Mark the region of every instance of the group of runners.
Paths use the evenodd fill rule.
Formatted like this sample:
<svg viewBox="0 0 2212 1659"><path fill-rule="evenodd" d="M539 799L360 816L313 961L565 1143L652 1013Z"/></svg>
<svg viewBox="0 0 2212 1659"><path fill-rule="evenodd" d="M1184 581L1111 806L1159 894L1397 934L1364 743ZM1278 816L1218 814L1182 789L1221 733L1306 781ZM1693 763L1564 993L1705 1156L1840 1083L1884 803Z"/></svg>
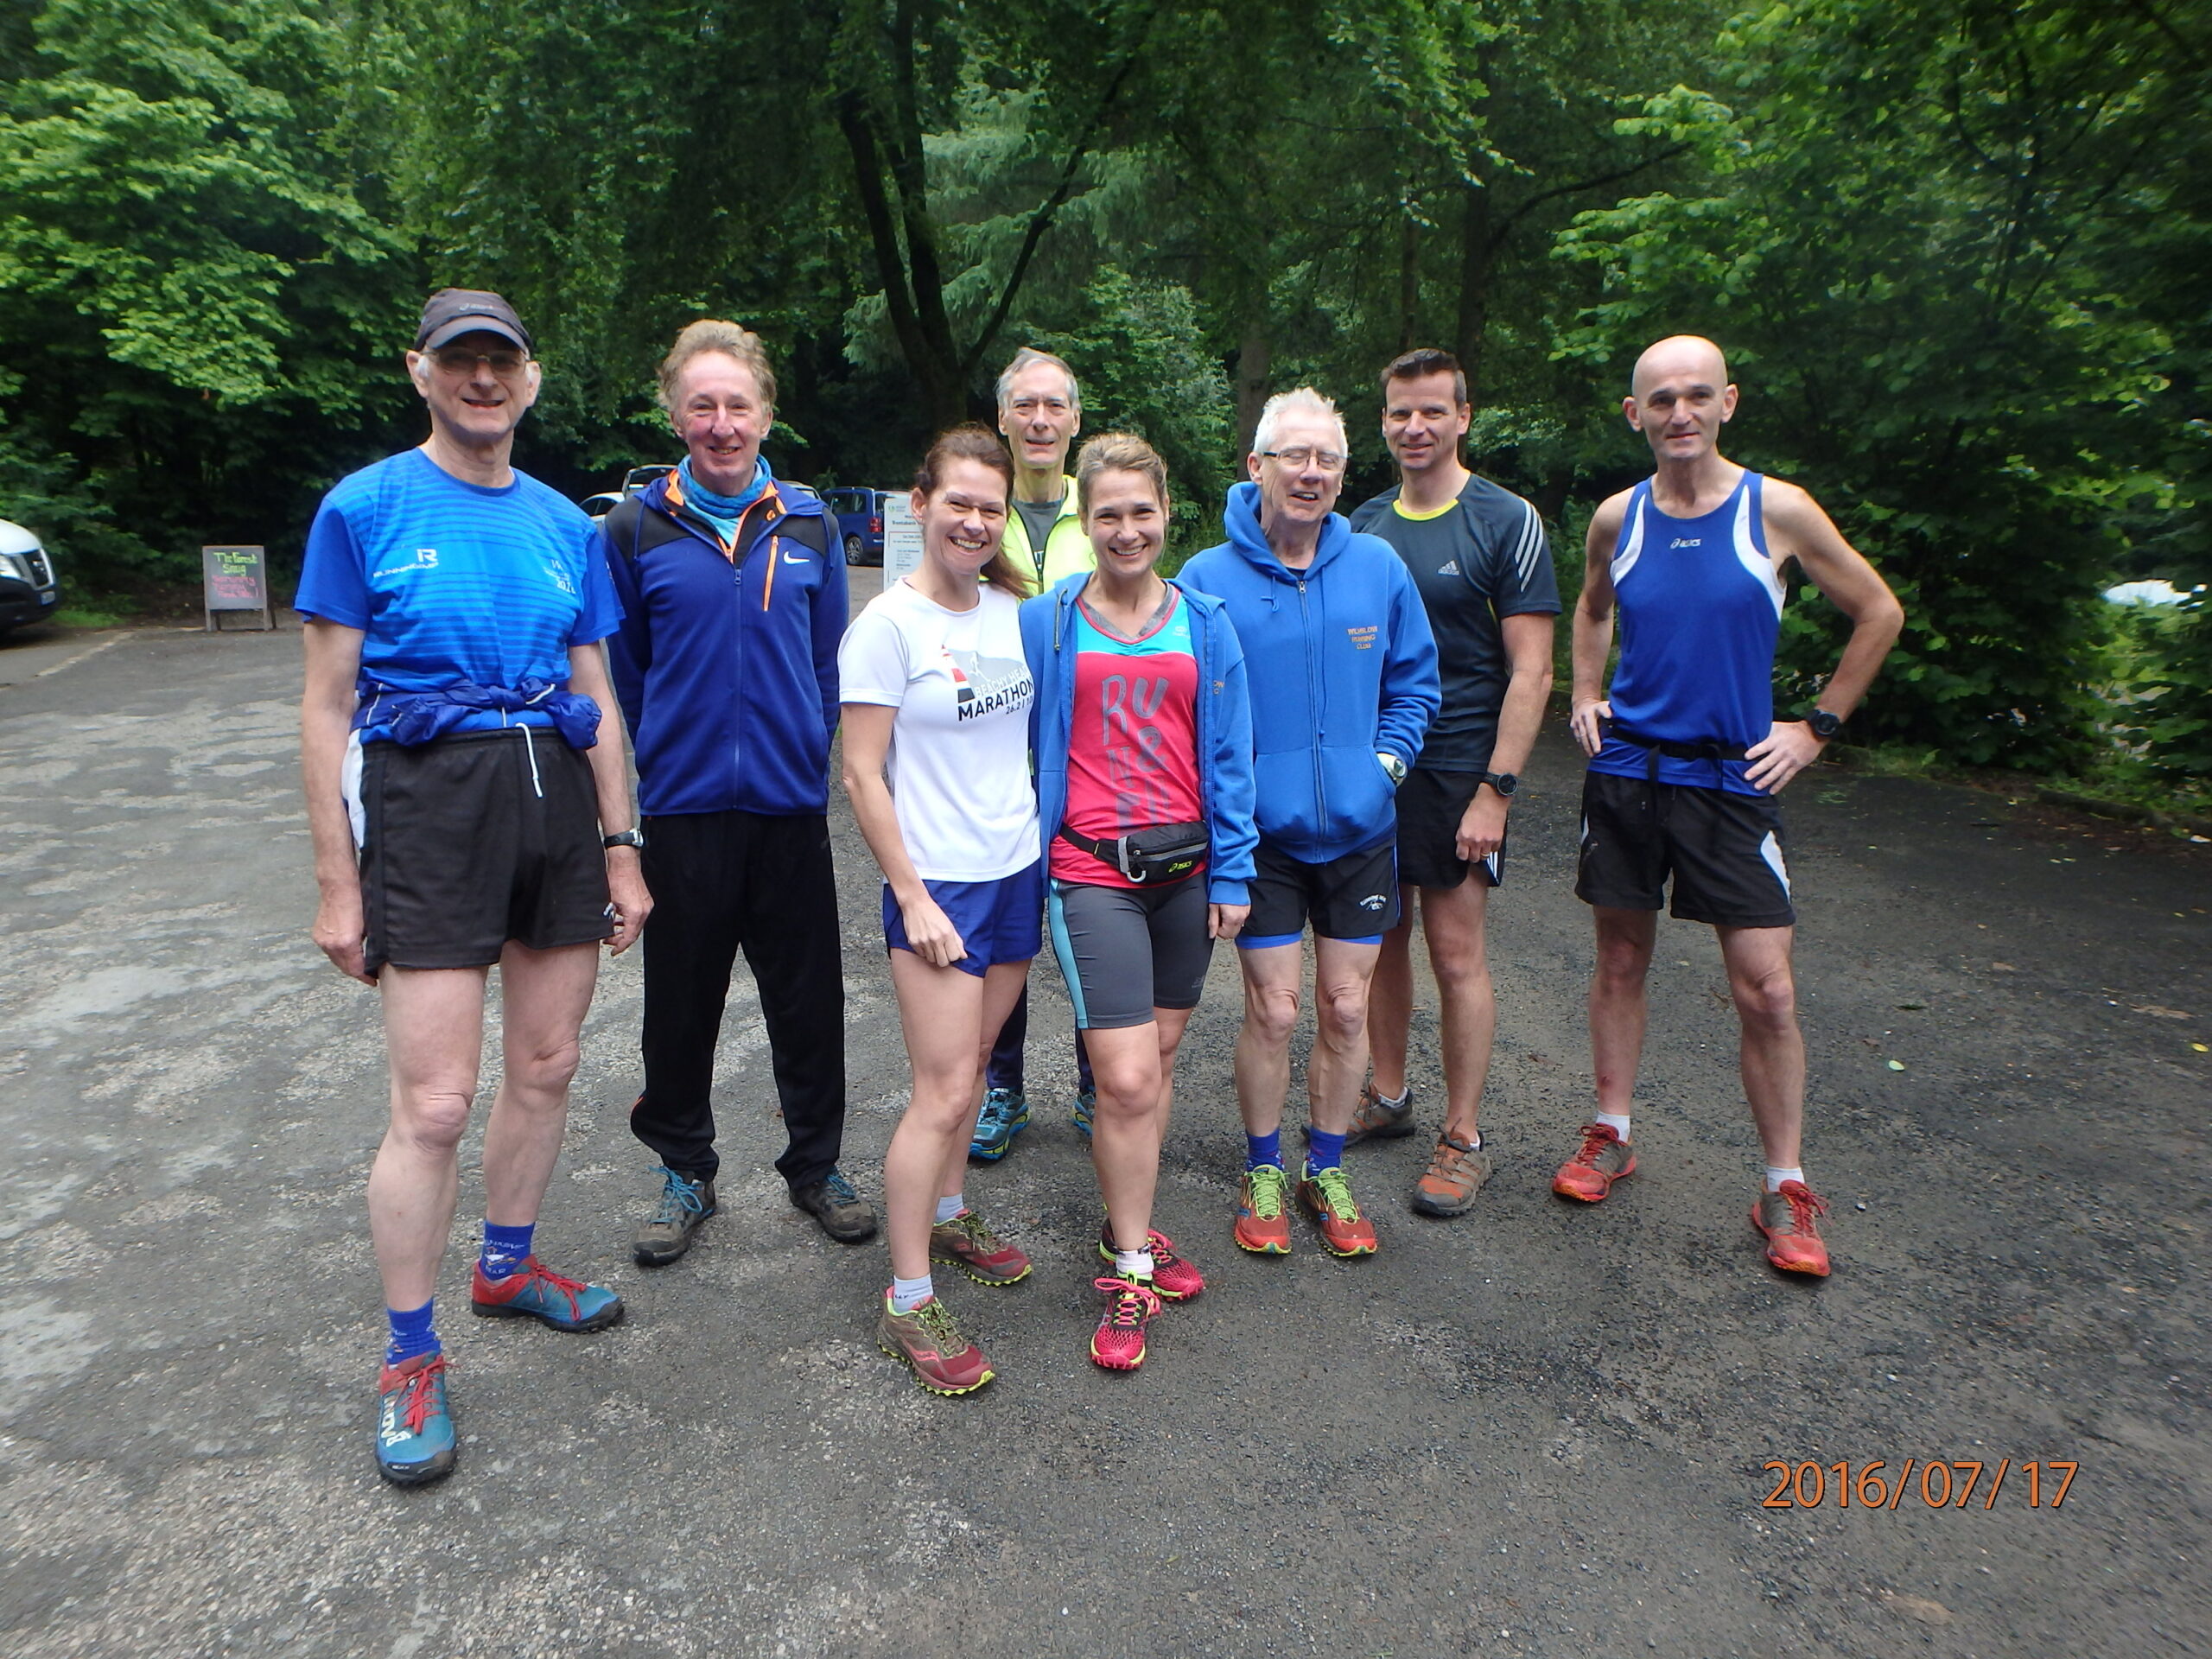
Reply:
<svg viewBox="0 0 2212 1659"><path fill-rule="evenodd" d="M842 965L827 807L830 741L842 726L842 784L882 877L882 928L913 1079L881 1183L893 1276L875 1313L878 1343L934 1393L967 1394L995 1375L932 1279L933 1263L1008 1287L1033 1265L966 1198L969 1167L1004 1158L1031 1116L1022 1065L1029 965L1049 941L1075 1010L1075 1125L1090 1137L1102 1202L1095 1363L1135 1370L1161 1308L1203 1292L1202 1271L1151 1223L1178 1052L1218 940L1235 940L1245 998L1233 1073L1248 1151L1230 1236L1248 1253L1288 1253L1296 1209L1338 1257L1379 1248L1343 1162L1349 1144L1415 1131L1407 1057L1417 918L1440 1001L1445 1097L1434 1149L1409 1198L1427 1216L1465 1214L1492 1170L1478 1120L1497 1017L1484 933L1488 893L1503 880L1509 815L1549 695L1556 587L1538 512L1465 466L1467 386L1448 353L1408 352L1382 372L1382 427L1400 482L1346 517L1337 511L1350 453L1344 417L1310 387L1269 398L1224 515L1227 540L1160 574L1173 507L1160 455L1128 432L1084 441L1077 377L1061 359L1024 349L997 381L998 422L939 434L913 479L922 562L851 620L839 539L818 496L765 461L777 384L762 342L739 325L705 319L677 336L658 384L683 460L598 524L511 464L513 435L541 384L529 330L499 295L445 289L427 302L406 366L430 416L427 442L341 480L313 522L296 606L307 620L302 762L321 897L314 938L340 969L382 990L391 1112L367 1192L390 1327L373 1437L379 1471L409 1485L449 1473L457 1453L432 1296L457 1201L458 1148L477 1089L488 969L500 967L503 1064L484 1139L485 1217L471 1311L588 1332L621 1319L616 1293L547 1268L534 1249L601 950L643 946L642 1089L631 1116L662 1185L632 1244L643 1266L678 1260L717 1211L713 1063L737 953L757 986L787 1145L776 1164L793 1204L842 1243L872 1239L878 1214L839 1168L845 1106ZM1903 620L1890 591L1803 491L1728 462L1718 444L1738 395L1712 342L1676 336L1643 353L1622 409L1655 456L1654 475L1597 510L1573 631L1572 730L1588 756L1577 891L1597 919L1590 1014L1598 1109L1552 1182L1561 1197L1595 1203L1637 1167L1630 1116L1659 908L1716 927L1741 1028L1743 1081L1767 1161L1751 1217L1777 1268L1825 1275L1824 1208L1799 1167L1805 1056L1794 1008L1790 893L1776 794L1833 739L1875 676ZM1770 680L1790 560L1851 620L1850 642L1814 706L1777 721ZM1304 1148L1287 1154L1281 1130L1310 932L1315 1016Z"/></svg>

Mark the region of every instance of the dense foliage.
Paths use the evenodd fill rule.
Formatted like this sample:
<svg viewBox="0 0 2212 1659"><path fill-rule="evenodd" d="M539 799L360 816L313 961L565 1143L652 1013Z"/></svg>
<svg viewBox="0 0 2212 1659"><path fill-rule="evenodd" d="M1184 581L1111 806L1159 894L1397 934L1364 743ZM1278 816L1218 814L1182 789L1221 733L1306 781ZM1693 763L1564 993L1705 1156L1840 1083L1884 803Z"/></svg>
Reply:
<svg viewBox="0 0 2212 1659"><path fill-rule="evenodd" d="M815 480L896 483L932 426L987 407L995 370L1022 342L1063 351L1084 374L1087 427L1144 430L1171 458L1184 549L1205 540L1261 398L1302 379L1333 392L1354 416L1356 497L1388 476L1373 421L1375 368L1410 343L1450 345L1471 368L1481 465L1534 497L1564 531L1646 463L1616 413L1628 363L1655 334L1695 328L1723 341L1745 393L1730 452L1810 486L1906 599L1910 629L1863 729L1968 762L2076 768L2101 749L2184 776L2212 774L2212 606L2117 627L2096 595L2120 576L2210 582L2212 300L2212 18L2181 0L1702 0L1243 1L679 0L47 0L0 15L0 507L48 532L78 577L113 588L185 576L203 539L296 546L318 490L416 429L397 355L424 289L454 281L508 292L537 330L549 375L524 464L579 494L670 446L648 397L652 363L677 326L702 312L742 318L768 336L780 363L777 464ZM1834 661L1837 619L1815 601L1793 608L1784 670L1802 691Z"/></svg>

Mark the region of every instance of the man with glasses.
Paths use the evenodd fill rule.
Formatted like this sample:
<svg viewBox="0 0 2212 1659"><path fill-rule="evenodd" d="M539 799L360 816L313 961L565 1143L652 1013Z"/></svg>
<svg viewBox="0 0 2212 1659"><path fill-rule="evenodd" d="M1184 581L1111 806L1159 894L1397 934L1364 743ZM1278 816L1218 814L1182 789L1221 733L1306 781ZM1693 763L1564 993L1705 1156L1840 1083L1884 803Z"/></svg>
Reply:
<svg viewBox="0 0 2212 1659"><path fill-rule="evenodd" d="M1243 645L1253 696L1258 844L1249 915L1237 940L1247 999L1234 1069L1249 1151L1234 1238L1250 1253L1287 1254L1289 1181L1279 1145L1302 972L1301 938L1309 922L1315 936L1317 1030L1307 1066L1310 1128L1297 1198L1314 1217L1324 1247L1340 1257L1374 1254L1378 1239L1351 1195L1341 1158L1365 1065L1368 992L1383 937L1397 920L1395 792L1415 759L1440 701L1435 646L1417 588L1389 543L1355 531L1334 511L1347 462L1345 429L1335 405L1308 387L1269 398L1258 423L1246 481L1230 491L1224 520L1230 540L1192 558L1179 576L1185 585L1221 599Z"/></svg>
<svg viewBox="0 0 2212 1659"><path fill-rule="evenodd" d="M1002 545L1003 555L1032 595L1047 591L1065 576L1094 569L1094 552L1079 519L1077 493L1066 464L1071 445L1081 428L1081 396L1076 376L1065 359L1025 346L1010 361L997 379L998 427L1014 462L1014 484ZM995 1041L986 1071L986 1093L969 1156L978 1162L998 1162L1010 1151L1014 1135L1030 1122L1023 1057L1029 1016L1027 983ZM1089 1135L1096 1091L1079 1034L1075 1039L1078 1082L1073 1122L1084 1135Z"/></svg>
<svg viewBox="0 0 2212 1659"><path fill-rule="evenodd" d="M369 1176L366 1203L390 1326L372 1440L380 1473L398 1484L425 1484L451 1472L457 1452L432 1303L456 1204L459 1149L477 1089L488 970L500 969L503 1071L483 1136L484 1226L470 1294L477 1315L531 1319L565 1333L600 1331L624 1317L614 1292L548 1269L534 1254L534 1230L557 1159L601 941L620 952L636 938L652 906L640 874L621 739L600 644L622 617L581 510L511 465L514 432L540 390L528 331L498 294L445 289L426 303L407 367L430 417L426 442L346 477L328 493L309 529L296 607L306 617L302 772L320 897L312 937L340 971L380 991L391 1076L388 1127Z"/></svg>
<svg viewBox="0 0 2212 1659"><path fill-rule="evenodd" d="M1375 1080L1363 1090L1350 1141L1404 1136L1415 1128L1406 1061L1414 993L1410 938L1417 908L1440 995L1446 1107L1436 1148L1410 1199L1415 1211L1440 1217L1464 1214L1492 1168L1477 1122L1497 1025L1497 1006L1484 948L1487 892L1502 882L1507 816L1549 694L1554 622L1560 607L1544 526L1531 504L1470 471L1459 456L1471 416L1464 373L1451 353L1428 348L1403 353L1382 371L1382 431L1402 481L1354 511L1351 524L1389 542L1407 565L1436 637L1445 698L1415 765L1397 794L1401 918L1386 937L1374 981L1370 1031Z"/></svg>
<svg viewBox="0 0 2212 1659"><path fill-rule="evenodd" d="M811 489L774 477L760 448L774 421L775 378L760 337L734 322L702 318L681 330L658 370L660 402L686 453L677 468L607 514L597 543L626 616L609 644L612 668L636 745L646 880L669 899L644 933L643 1089L631 1112L632 1132L659 1158L660 1198L633 1237L633 1258L645 1267L676 1262L717 1209L718 1151L711 1099L715 1056L734 960L741 948L759 995L787 1145L775 1162L791 1201L841 1243L873 1237L877 1217L838 1170L846 1107L842 953L827 809L829 747L841 715L836 652L849 616L845 567L822 500Z"/></svg>

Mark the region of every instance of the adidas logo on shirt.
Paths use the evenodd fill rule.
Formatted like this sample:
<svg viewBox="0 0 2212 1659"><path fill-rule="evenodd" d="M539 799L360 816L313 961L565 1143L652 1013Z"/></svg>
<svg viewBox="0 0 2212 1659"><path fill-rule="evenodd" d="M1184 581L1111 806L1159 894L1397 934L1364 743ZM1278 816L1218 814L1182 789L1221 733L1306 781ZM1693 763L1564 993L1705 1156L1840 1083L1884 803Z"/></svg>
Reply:
<svg viewBox="0 0 2212 1659"><path fill-rule="evenodd" d="M1445 576L1453 576L1461 574L1456 558L1450 561L1444 566L1440 568L1437 574Z"/></svg>

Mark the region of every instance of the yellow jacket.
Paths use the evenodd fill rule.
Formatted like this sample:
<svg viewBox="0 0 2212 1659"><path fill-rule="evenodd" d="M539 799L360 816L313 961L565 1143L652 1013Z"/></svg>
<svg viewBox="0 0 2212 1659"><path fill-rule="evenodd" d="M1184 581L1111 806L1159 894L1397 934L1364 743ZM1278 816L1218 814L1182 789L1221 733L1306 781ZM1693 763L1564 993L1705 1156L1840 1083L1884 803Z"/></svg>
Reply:
<svg viewBox="0 0 2212 1659"><path fill-rule="evenodd" d="M1077 487L1072 478L1063 475L1064 492L1059 516L1047 536L1040 582L1038 557L1031 545L1027 523L1010 503L1002 544L1005 556L1031 596L1048 590L1067 575L1095 569L1095 552L1078 516Z"/></svg>

